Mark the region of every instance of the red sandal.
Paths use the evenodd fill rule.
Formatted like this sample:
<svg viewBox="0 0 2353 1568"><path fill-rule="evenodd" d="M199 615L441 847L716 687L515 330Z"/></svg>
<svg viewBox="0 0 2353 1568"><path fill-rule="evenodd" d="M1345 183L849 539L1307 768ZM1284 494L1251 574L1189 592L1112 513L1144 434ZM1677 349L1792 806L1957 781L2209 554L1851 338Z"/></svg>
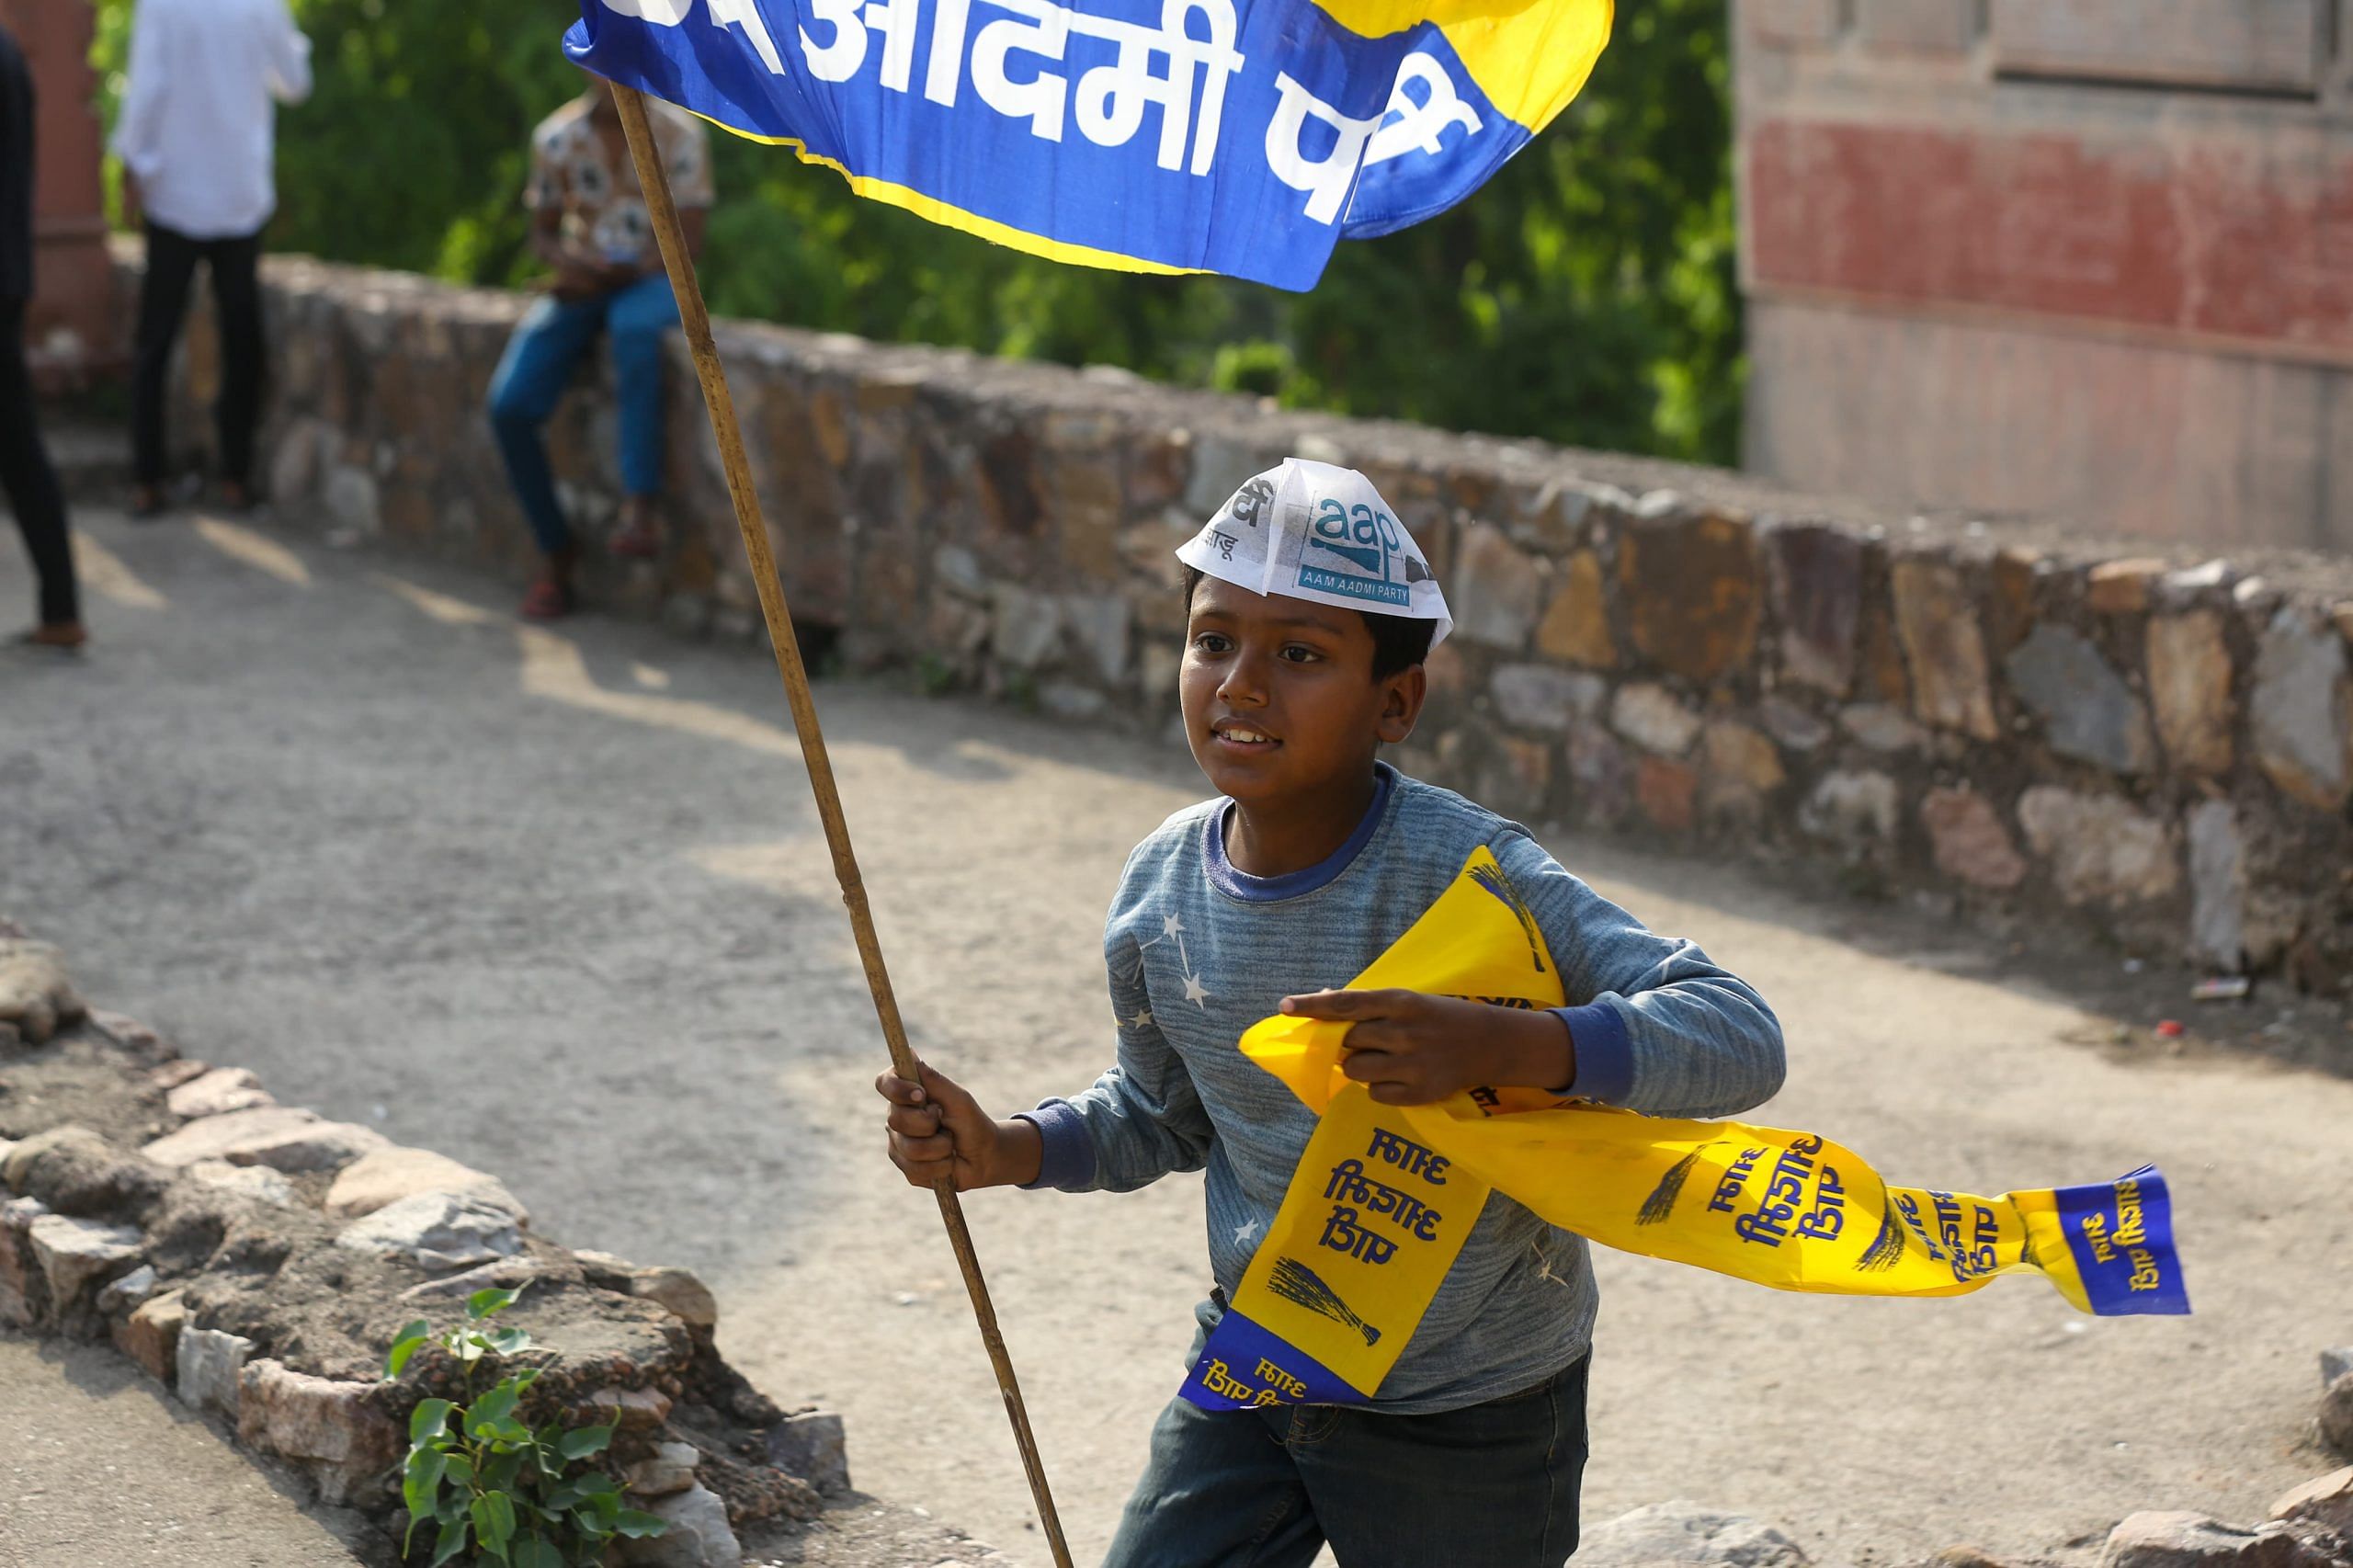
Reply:
<svg viewBox="0 0 2353 1568"><path fill-rule="evenodd" d="M657 527L642 520L625 524L611 537L609 548L614 555L634 559L652 559L659 556L663 547L662 536Z"/></svg>
<svg viewBox="0 0 2353 1568"><path fill-rule="evenodd" d="M77 652L88 642L88 635L81 621L43 622L17 635L14 640L19 645L50 648L68 653Z"/></svg>
<svg viewBox="0 0 2353 1568"><path fill-rule="evenodd" d="M574 608L573 593L567 585L551 576L545 576L535 582L527 592L517 611L525 619L534 620L551 620L569 615Z"/></svg>

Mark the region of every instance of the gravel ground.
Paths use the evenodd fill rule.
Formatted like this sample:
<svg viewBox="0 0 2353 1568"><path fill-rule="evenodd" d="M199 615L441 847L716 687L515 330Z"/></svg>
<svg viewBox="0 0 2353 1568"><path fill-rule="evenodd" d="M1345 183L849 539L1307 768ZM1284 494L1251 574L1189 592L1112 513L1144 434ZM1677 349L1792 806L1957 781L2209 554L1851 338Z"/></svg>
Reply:
<svg viewBox="0 0 2353 1568"><path fill-rule="evenodd" d="M358 1568L369 1532L355 1516L295 1504L301 1483L255 1464L108 1346L34 1342L0 1333L0 1562L14 1568Z"/></svg>
<svg viewBox="0 0 2353 1568"><path fill-rule="evenodd" d="M312 537L181 518L145 527L91 512L95 651L80 662L0 655L0 906L68 948L87 993L171 1031L191 1053L253 1066L278 1094L497 1172L557 1237L700 1270L721 1296L722 1347L773 1397L844 1410L859 1485L964 1527L1027 1568L1047 1560L930 1199L893 1184L869 1085L882 1055L770 667L756 657L591 616L547 632L506 618L507 588L424 562L321 548ZM2112 961L2050 948L2018 955L1904 912L1817 901L1743 873L1551 833L1556 853L1655 926L1694 937L1759 985L1789 1028L1791 1074L1766 1119L1837 1135L1901 1179L1985 1189L2104 1179L2155 1158L2175 1182L2194 1318L2086 1321L2029 1278L1956 1301L1915 1303L1789 1297L1631 1256L1605 1256L1587 1517L1679 1495L1772 1518L1828 1561L1893 1562L1965 1542L2005 1556L2075 1555L2137 1507L2195 1507L2242 1519L2327 1463L2311 1437L2315 1350L2353 1336L2353 1223L2345 1206L2353 1082L2245 1052L2154 1043L2133 1023L2178 1007L2179 976L2119 980ZM827 682L819 696L883 937L917 1048L1004 1108L1084 1085L1108 1057L1098 925L1127 847L1199 788L1181 754L881 684ZM1202 1273L1199 1184L1182 1177L1127 1198L980 1194L972 1221L1080 1561L1098 1556L1185 1347ZM0 606L29 602L19 558L0 551Z"/></svg>

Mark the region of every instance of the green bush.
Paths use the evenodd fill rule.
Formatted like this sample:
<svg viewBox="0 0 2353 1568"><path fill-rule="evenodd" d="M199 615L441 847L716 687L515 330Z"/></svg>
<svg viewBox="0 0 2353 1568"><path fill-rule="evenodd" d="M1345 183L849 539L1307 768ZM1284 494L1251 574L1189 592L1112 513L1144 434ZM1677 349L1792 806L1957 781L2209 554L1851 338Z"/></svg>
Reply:
<svg viewBox="0 0 2353 1568"><path fill-rule="evenodd" d="M1735 455L1743 377L1731 195L1726 8L1723 0L1654 0L1619 6L1618 34L1581 98L1484 188L1454 211L1383 240L1342 244L1319 289L1302 297L1222 278L1146 278L1067 267L1032 259L852 196L838 177L777 149L714 133L718 191L702 271L713 310L887 340L930 342L1007 356L1121 365L1160 380L1269 394L1289 404L1675 457L1729 462ZM555 42L578 9L563 0L293 0L298 20L313 40L317 85L313 101L281 115L278 169L282 210L272 245L474 282L516 283L529 275L519 193L532 125L580 85ZM101 0L97 61L116 92L131 0Z"/></svg>

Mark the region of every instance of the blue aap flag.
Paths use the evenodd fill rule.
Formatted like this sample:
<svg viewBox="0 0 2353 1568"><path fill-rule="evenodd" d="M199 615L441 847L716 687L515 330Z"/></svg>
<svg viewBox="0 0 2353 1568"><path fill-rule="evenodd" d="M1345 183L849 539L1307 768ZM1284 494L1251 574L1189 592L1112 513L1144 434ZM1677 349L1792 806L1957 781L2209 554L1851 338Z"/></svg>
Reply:
<svg viewBox="0 0 2353 1568"><path fill-rule="evenodd" d="M1148 272L1216 271L1300 290L1315 283L1336 239L1391 233L1463 199L1549 122L1583 85L1609 35L1613 0L582 0L583 18L565 34L566 54L593 72L681 106L739 135L779 143L842 173L860 194L1024 250L1066 262Z"/></svg>

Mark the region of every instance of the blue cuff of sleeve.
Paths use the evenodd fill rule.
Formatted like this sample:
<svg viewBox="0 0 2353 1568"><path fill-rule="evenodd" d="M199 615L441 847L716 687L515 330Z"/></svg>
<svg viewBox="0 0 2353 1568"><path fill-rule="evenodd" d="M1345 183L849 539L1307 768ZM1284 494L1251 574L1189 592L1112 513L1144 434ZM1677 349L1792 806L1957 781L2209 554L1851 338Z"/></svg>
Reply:
<svg viewBox="0 0 2353 1568"><path fill-rule="evenodd" d="M1038 1179L1023 1186L1023 1190L1083 1188L1092 1184L1097 1165L1093 1142L1078 1112L1066 1101L1055 1099L1043 1102L1033 1111L1015 1112L1016 1119L1029 1121L1039 1130L1043 1146Z"/></svg>
<svg viewBox="0 0 2353 1568"><path fill-rule="evenodd" d="M1605 1105L1622 1105L1633 1089L1634 1065L1631 1043L1624 1023L1616 1010L1602 1003L1552 1009L1570 1030L1576 1061L1575 1077L1567 1093Z"/></svg>

